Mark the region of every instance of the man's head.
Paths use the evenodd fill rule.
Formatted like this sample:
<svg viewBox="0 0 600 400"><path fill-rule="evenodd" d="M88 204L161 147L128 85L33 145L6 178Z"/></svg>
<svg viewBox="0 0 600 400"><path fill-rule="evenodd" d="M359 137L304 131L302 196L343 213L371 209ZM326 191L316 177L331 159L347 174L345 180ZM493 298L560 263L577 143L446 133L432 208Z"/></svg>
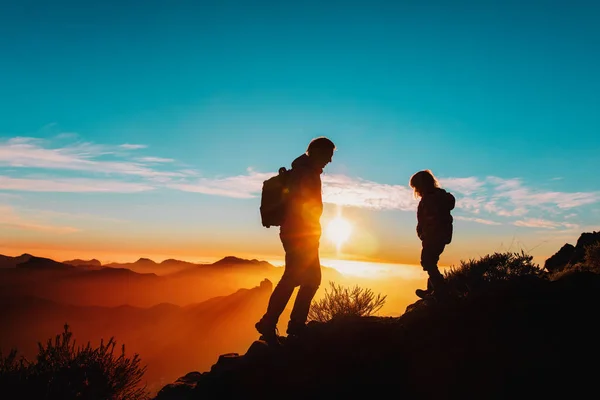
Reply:
<svg viewBox="0 0 600 400"><path fill-rule="evenodd" d="M332 159L333 154L335 150L335 146L333 142L329 139L325 137L319 137L312 140L309 144L306 153L314 164L316 166L320 168L324 168Z"/></svg>

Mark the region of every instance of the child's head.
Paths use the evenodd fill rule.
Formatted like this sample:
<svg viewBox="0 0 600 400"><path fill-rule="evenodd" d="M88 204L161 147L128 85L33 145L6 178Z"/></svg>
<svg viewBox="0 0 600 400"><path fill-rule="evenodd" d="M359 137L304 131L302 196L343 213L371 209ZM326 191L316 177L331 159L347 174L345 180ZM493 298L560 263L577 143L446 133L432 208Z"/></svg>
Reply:
<svg viewBox="0 0 600 400"><path fill-rule="evenodd" d="M423 170L414 174L410 179L409 184L413 191L415 198L424 196L423 194L435 188L440 187L438 181L430 170Z"/></svg>

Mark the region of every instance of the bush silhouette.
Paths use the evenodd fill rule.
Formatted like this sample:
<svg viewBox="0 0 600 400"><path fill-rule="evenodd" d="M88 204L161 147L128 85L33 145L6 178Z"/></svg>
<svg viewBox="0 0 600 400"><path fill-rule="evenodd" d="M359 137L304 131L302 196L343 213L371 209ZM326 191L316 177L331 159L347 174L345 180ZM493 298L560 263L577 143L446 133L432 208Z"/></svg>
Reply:
<svg viewBox="0 0 600 400"><path fill-rule="evenodd" d="M591 269L597 272L600 272L600 242L596 242L596 243L589 245L585 248L585 257L584 261L587 266Z"/></svg>
<svg viewBox="0 0 600 400"><path fill-rule="evenodd" d="M466 293L479 291L491 285L512 280L533 278L546 279L548 274L539 266L532 262L533 257L521 251L520 253L512 252L498 253L498 252L482 257L477 260L471 259L467 261L461 261L459 267L452 267L444 274L451 289L460 295L465 295Z"/></svg>
<svg viewBox="0 0 600 400"><path fill-rule="evenodd" d="M325 295L323 299L312 304L308 316L309 320L321 322L326 322L334 318L349 316L369 316L373 315L385 305L386 296L376 295L369 289L358 287L346 288L329 281L331 291L330 292L325 289Z"/></svg>
<svg viewBox="0 0 600 400"><path fill-rule="evenodd" d="M46 346L38 343L39 351L35 361L31 362L22 357L18 359L16 350L12 350L5 358L0 352L0 398L9 393L18 395L18 398L45 399L90 399L133 400L148 399L146 388L139 385L146 368L139 365L141 361L137 353L131 358L125 357L125 345L121 346L121 355L115 356L114 351L116 343L112 337L106 344L102 340L99 347L93 348L89 343L85 346L76 347L69 326L65 324L63 333L46 342Z"/></svg>

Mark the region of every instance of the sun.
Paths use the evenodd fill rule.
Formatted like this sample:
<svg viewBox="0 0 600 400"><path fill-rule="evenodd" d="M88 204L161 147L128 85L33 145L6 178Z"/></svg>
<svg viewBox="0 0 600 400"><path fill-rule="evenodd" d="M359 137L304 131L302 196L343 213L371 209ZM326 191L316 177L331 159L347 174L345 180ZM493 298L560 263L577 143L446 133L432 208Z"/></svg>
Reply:
<svg viewBox="0 0 600 400"><path fill-rule="evenodd" d="M352 230L352 225L345 219L341 217L336 217L328 223L326 230L326 234L327 238L335 244L338 250L339 250L342 244L347 241L351 234Z"/></svg>

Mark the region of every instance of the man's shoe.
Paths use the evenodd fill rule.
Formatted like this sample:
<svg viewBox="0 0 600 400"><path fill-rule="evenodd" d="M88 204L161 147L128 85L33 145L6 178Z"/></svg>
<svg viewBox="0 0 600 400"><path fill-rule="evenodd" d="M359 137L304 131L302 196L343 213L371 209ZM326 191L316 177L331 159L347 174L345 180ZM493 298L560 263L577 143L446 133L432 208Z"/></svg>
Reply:
<svg viewBox="0 0 600 400"><path fill-rule="evenodd" d="M415 292L418 297L422 299L428 299L432 297L433 293L433 291L420 289L417 289Z"/></svg>
<svg viewBox="0 0 600 400"><path fill-rule="evenodd" d="M287 335L294 336L298 336L305 332L306 328L306 324L288 324L287 330L286 331Z"/></svg>
<svg viewBox="0 0 600 400"><path fill-rule="evenodd" d="M259 340L264 340L268 345L273 346L279 346L282 344L279 337L277 327L270 324L265 324L263 319L255 324L255 328L261 335Z"/></svg>

